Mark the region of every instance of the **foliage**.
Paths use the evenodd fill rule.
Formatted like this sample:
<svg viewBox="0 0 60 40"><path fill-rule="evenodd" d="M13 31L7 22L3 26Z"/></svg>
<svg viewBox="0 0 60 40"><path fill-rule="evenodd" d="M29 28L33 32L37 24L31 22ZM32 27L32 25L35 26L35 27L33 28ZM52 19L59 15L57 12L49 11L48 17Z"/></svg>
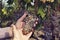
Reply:
<svg viewBox="0 0 60 40"><path fill-rule="evenodd" d="M60 11L60 0L2 0L2 13L0 13L0 26L6 27L4 26L8 25L8 26L13 23L10 22L16 22L14 21L19 19L17 18L20 18L23 14L24 10L26 10L30 12L35 13L38 18L39 18L37 27L36 28L37 30L36 31L40 30L41 28L45 28L42 30L46 33L44 34L45 36L43 37L46 37L45 40L50 40L52 36L55 36L55 33L56 32L58 31L59 32L58 29L59 31L59 28L60 24L59 26L60 21L59 23L60 19L60 14L59 16ZM36 40L40 40L40 39L34 36ZM54 28L54 27L57 28L54 26L57 26L58 30L57 30L55 29ZM54 34L54 35L51 36L50 33ZM39 36L41 35L37 34L38 37L41 37ZM56 31L54 33L54 30ZM57 33L56 35L58 34L60 33ZM21 13L21 11L22 11L22 12ZM57 15L58 14L58 17ZM14 18L15 18L15 19L14 20ZM34 34L33 33L33 35L34 35ZM53 40L54 40L54 39L53 38ZM58 11L59 11L59 12L58 12Z"/></svg>
<svg viewBox="0 0 60 40"><path fill-rule="evenodd" d="M3 15L7 15L8 16L14 12L16 9L17 11L18 4L18 0L6 0L6 2L1 4L4 4L2 6L4 7L2 9ZM5 0L1 1L4 2L4 1Z"/></svg>
<svg viewBox="0 0 60 40"><path fill-rule="evenodd" d="M15 11L15 12L20 9L19 8L24 9L36 14L36 15L40 15L38 17L41 17L42 19L45 19L45 15L47 14L45 12L43 7L46 7L44 6L45 5L45 2L49 2L49 3L51 2L54 3L54 0L45 0L45 2L44 2L44 0L37 0L37 3L36 0L6 0L6 1L4 0L2 1L2 15L3 15L3 17L1 16L2 18L5 18L5 17L9 18L9 17L13 16ZM19 7L20 5L21 7ZM20 3L19 3L20 2ZM43 4L44 4L44 5Z"/></svg>
<svg viewBox="0 0 60 40"><path fill-rule="evenodd" d="M18 18L20 18L23 14L24 13L24 10L30 11L29 12L35 13L36 15L39 18L37 26L35 29L36 29L35 32L32 34L31 38L34 38L35 40L40 40L40 38L42 38L42 40L44 39L44 40L49 40L52 39L53 40L56 39L56 37L58 37L59 38L60 36L57 36L58 35L60 34L60 31L59 30L60 30L60 0L4 0L2 1L2 12L0 13L0 25L2 27L10 26L13 22L17 22L15 20L18 20ZM38 34L39 33L42 33L38 31L42 30L42 32L44 32L44 35ZM55 38L53 36L56 36ZM38 32L37 34L36 31ZM51 35L52 33L53 35ZM44 36L42 37L42 36ZM43 37L45 37L43 38ZM1 5L0 5L1 6ZM35 33L35 34L34 33ZM36 35L36 36L35 35ZM33 40L33 39L32 39Z"/></svg>
<svg viewBox="0 0 60 40"><path fill-rule="evenodd" d="M2 12L0 17L1 17L1 20L0 20L1 21L1 24L0 25L2 25L2 26L6 26L7 24L9 25L8 22L11 22L9 21L10 20L14 18L11 18L13 16L14 13L14 11L17 11L19 7L18 0L2 0ZM8 18L11 18L11 19ZM2 19L3 19L3 20ZM6 22L5 22L6 21ZM6 23L6 24L5 24Z"/></svg>
<svg viewBox="0 0 60 40"><path fill-rule="evenodd" d="M43 17L42 18L42 20L45 16L46 15L45 12L44 12L42 7L38 9L38 12L39 16Z"/></svg>

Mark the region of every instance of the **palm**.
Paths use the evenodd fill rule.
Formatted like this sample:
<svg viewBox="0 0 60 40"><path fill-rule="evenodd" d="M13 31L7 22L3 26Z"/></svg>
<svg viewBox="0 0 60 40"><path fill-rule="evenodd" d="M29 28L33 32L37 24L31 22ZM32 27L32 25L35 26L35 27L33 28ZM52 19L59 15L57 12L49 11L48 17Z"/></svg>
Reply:
<svg viewBox="0 0 60 40"><path fill-rule="evenodd" d="M32 33L32 32L26 35L23 35L22 30L23 29L17 30L14 24L13 26L14 30L13 28L14 34L14 40L28 40Z"/></svg>

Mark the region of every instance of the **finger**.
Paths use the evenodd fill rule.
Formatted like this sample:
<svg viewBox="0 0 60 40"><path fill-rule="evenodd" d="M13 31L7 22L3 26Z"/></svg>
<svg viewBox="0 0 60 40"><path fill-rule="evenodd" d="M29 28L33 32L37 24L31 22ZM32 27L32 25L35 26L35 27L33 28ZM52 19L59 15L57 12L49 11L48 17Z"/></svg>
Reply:
<svg viewBox="0 0 60 40"><path fill-rule="evenodd" d="M22 20L26 17L27 13L23 13L25 14L20 18L18 20L18 22L24 21Z"/></svg>
<svg viewBox="0 0 60 40"><path fill-rule="evenodd" d="M25 36L27 36L28 37L29 39L32 34L32 32L31 32Z"/></svg>

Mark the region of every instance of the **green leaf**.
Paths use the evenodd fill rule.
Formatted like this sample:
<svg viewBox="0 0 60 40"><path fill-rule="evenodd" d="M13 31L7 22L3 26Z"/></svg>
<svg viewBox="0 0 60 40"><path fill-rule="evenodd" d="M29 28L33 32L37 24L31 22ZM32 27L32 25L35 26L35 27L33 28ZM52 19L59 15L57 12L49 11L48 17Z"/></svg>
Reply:
<svg viewBox="0 0 60 40"><path fill-rule="evenodd" d="M35 9L32 7L28 7L29 12L30 11L33 11Z"/></svg>
<svg viewBox="0 0 60 40"><path fill-rule="evenodd" d="M13 4L14 3L13 5L15 11L16 10L17 10L19 6L18 0L14 0Z"/></svg>
<svg viewBox="0 0 60 40"><path fill-rule="evenodd" d="M7 15L7 12L5 8L3 8L2 11L4 15Z"/></svg>
<svg viewBox="0 0 60 40"><path fill-rule="evenodd" d="M30 0L23 0L27 3L30 3L32 1Z"/></svg>
<svg viewBox="0 0 60 40"><path fill-rule="evenodd" d="M43 19L44 18L46 14L45 13L43 10L43 8L39 8L38 11L39 17L40 15Z"/></svg>
<svg viewBox="0 0 60 40"><path fill-rule="evenodd" d="M13 3L14 0L8 0L7 2L9 5Z"/></svg>

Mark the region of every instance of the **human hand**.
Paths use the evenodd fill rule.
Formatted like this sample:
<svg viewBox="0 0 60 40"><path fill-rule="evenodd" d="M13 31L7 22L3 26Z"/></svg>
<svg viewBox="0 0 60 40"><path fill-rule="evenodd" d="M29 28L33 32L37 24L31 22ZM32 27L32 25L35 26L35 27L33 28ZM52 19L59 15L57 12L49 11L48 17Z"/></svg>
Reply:
<svg viewBox="0 0 60 40"><path fill-rule="evenodd" d="M23 29L18 30L20 29L16 29L16 26L15 25L11 25L13 26L14 37L13 40L28 40L32 34L32 32L28 33L30 34L24 35L23 35L22 31Z"/></svg>
<svg viewBox="0 0 60 40"><path fill-rule="evenodd" d="M29 38L32 34L32 32L28 33L30 34L25 35L24 36L22 32L23 28L21 27L24 27L25 23L24 24L23 20L26 16L27 14L25 12L24 14L21 18L17 20L16 25L11 25L13 26L14 38L13 40L28 40ZM37 22L33 25L36 26Z"/></svg>

